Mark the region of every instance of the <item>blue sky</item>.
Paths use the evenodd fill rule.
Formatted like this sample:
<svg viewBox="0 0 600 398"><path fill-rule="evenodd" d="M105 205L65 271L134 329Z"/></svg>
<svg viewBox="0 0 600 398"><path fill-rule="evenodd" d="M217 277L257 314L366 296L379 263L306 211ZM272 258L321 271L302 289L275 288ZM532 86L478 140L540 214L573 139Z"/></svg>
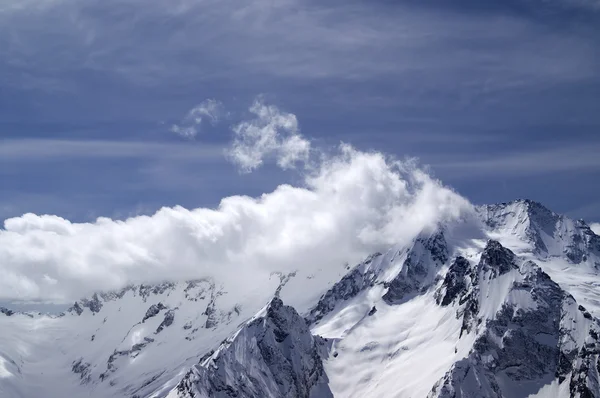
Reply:
<svg viewBox="0 0 600 398"><path fill-rule="evenodd" d="M152 213L162 206L216 206L221 198L234 194L261 195L284 182L299 182L297 173L268 166L249 174L242 174L222 155L232 138L231 127L248 117L248 108L259 94L267 102L296 115L303 135L321 148L333 147L343 140L360 149L382 151L400 157L417 157L435 176L477 204L527 197L540 201L556 211L593 221L600 221L600 3L596 0L478 2L474 1L363 1L109 0L0 0L0 220L27 212L54 214L79 222L102 216L117 218ZM223 103L219 123L200 122L193 140L173 133L172 126L185 124L188 112L208 98Z"/></svg>

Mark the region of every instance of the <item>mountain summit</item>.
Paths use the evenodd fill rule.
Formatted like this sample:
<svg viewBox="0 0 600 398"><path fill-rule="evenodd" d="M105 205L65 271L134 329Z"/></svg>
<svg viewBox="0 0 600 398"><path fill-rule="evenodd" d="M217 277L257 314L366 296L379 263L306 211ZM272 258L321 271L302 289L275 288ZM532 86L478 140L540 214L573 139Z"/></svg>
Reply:
<svg viewBox="0 0 600 398"><path fill-rule="evenodd" d="M585 222L572 220L528 199L476 208L479 220L468 229L444 224L434 231L423 231L409 243L376 253L341 273L304 274L301 269L287 274L275 274L246 296L224 289L217 280L208 279L130 286L115 292L99 292L75 303L67 312L56 316L20 312L5 308L0 311L0 397L16 398L84 396L89 397L168 398L217 397L325 398L336 397L482 397L524 397L600 398L600 239Z"/></svg>

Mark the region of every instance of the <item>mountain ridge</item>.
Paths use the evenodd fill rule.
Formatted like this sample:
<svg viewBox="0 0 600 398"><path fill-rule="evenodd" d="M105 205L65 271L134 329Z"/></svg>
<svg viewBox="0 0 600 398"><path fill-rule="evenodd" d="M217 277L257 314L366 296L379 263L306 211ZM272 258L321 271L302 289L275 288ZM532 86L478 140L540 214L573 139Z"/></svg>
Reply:
<svg viewBox="0 0 600 398"><path fill-rule="evenodd" d="M600 238L582 221L574 221L553 212L536 202L522 200L480 207L476 210L483 226L475 235L447 225L418 235L409 245L374 254L331 280L318 299L298 313L293 304L304 302L302 290L287 283L292 280L310 291L315 276L298 273L274 275L250 297L234 299L212 279L129 286L115 292L98 293L78 301L66 312L56 316L30 315L4 308L0 317L7 342L18 340L28 328L51 331L48 337L36 333L27 342L27 356L0 344L0 391L10 397L34 397L41 391L51 391L49 397L87 393L91 396L150 397L235 396L234 391L246 391L243 396L267 396L338 397L371 395L448 397L455 396L519 396L598 397L599 333L600 295L594 287L599 286ZM268 313L272 307L285 312L294 326L276 327ZM273 337L264 347L283 358L271 364L258 348L266 333ZM321 369L318 392L312 394L307 369ZM243 385L237 378L219 376L218 368L248 375ZM42 370L51 367L65 367L70 371L41 377ZM425 366L430 355L435 366L419 375L412 368ZM272 373L260 383L254 371L259 368ZM523 356L524 346L536 349L540 356ZM303 344L282 343L291 335ZM52 343L68 355L56 356ZM280 374L269 367L275 363L277 369L293 369ZM266 319L271 321L267 329L256 328ZM295 360L313 365L297 368ZM45 352L48 358L40 359L34 352ZM404 374L401 384L393 374ZM52 379L65 380L57 387ZM544 311L555 316L544 319Z"/></svg>

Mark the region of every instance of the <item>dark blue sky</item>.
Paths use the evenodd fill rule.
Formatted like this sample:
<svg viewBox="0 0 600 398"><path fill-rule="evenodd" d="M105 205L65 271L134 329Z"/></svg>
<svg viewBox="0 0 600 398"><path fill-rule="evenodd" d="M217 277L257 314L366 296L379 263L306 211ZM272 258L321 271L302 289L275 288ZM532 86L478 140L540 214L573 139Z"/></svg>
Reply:
<svg viewBox="0 0 600 398"><path fill-rule="evenodd" d="M267 101L297 116L302 133L323 148L344 141L364 150L379 150L400 157L416 157L444 182L477 204L526 197L541 201L554 210L596 222L600 217L600 3L594 0L478 2L474 1L355 1L117 0L11 0L0 4L0 220L28 212L56 214L72 220L91 220L100 215L121 218L179 204L186 207L215 206L222 197L233 194L260 195L281 183L298 181L298 175L268 167L243 177L222 155L231 138L230 126L245 118L253 98L262 93ZM216 126L203 123L195 140L186 140L171 132L170 125L181 122L189 110L209 97L221 101L229 116Z"/></svg>

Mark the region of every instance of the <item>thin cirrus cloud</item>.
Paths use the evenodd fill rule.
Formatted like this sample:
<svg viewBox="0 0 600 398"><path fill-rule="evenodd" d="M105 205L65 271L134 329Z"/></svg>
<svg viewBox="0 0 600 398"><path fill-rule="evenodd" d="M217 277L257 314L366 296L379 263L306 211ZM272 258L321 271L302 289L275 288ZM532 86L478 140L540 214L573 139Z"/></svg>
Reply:
<svg viewBox="0 0 600 398"><path fill-rule="evenodd" d="M498 175L509 176L528 176L545 175L560 172L587 171L600 171L600 158L598 154L600 150L600 145L592 142L583 144L568 144L560 147L544 148L537 148L525 150L508 152L496 155L481 156L466 160L461 156L452 156L445 154L440 154L429 163L435 169L441 170L448 175L461 179L478 178L485 176L494 176Z"/></svg>
<svg viewBox="0 0 600 398"><path fill-rule="evenodd" d="M222 158L223 146L212 144L204 144L200 146L192 146L185 143L175 143L136 141L95 140L55 139L42 139L32 138L30 139L16 139L0 140L0 163L17 162L42 162L55 159L76 158L88 159L93 158L155 159L175 159L180 161L193 160L215 161Z"/></svg>
<svg viewBox="0 0 600 398"><path fill-rule="evenodd" d="M332 269L332 265L357 261L366 255L398 243L408 242L424 229L433 228L440 222L462 219L472 214L472 207L467 200L441 184L410 162L401 162L379 152L363 152L343 143L334 154L327 156L321 154L308 171L303 172L300 186L282 185L257 197L235 196L223 198L217 208L186 209L180 206L163 208L151 216L137 216L121 221L102 217L91 223L75 223L58 216L28 214L6 220L0 232L0 299L65 302L98 290L116 289L131 283L211 277L224 286L234 286L242 290L265 283L273 272L289 272L300 269L307 272ZM255 134L263 134L272 140L272 132L264 126L286 127L287 138L275 137L266 153L259 145L257 159L263 155L284 167L291 153L297 156L297 147L288 143L290 131L295 140L305 140L298 132L296 116L259 102L250 107L256 117L238 124L237 130L258 126ZM247 150L255 148L254 135Z"/></svg>
<svg viewBox="0 0 600 398"><path fill-rule="evenodd" d="M207 122L214 125L222 119L226 114L222 103L214 99L207 99L196 106L189 111L179 124L172 124L170 131L185 138L191 139L195 137L200 130L202 124Z"/></svg>
<svg viewBox="0 0 600 398"><path fill-rule="evenodd" d="M570 81L593 76L598 63L593 55L594 42L573 27L567 31L556 32L545 28L542 24L503 12L499 16L484 12L478 14L455 12L469 5L458 3L456 10L423 6L402 2L358 2L327 4L289 0L278 2L259 0L244 2L237 0L211 1L161 1L121 0L109 4L98 0L83 3L71 0L10 2L0 8L0 36L4 37L7 45L2 48L3 83L45 89L73 82L73 69L118 76L133 84L168 87L172 83L204 82L216 79L237 79L247 82L248 76L272 76L296 79L320 79L327 78L362 80L378 77L403 76L410 78L403 83L409 92L417 88L409 82L419 82L418 89L425 92L442 88L478 91L500 91L508 88L537 86L542 82ZM451 76L469 79L458 87Z"/></svg>

